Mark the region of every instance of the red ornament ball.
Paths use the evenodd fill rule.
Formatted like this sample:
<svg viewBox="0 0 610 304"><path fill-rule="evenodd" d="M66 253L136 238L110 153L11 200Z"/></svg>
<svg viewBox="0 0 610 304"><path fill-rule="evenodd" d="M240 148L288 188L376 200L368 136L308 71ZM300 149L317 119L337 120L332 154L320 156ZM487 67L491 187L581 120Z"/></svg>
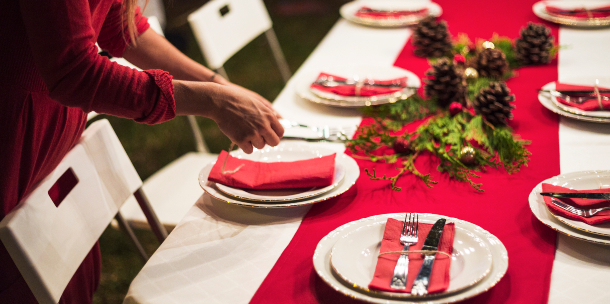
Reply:
<svg viewBox="0 0 610 304"><path fill-rule="evenodd" d="M453 59L456 64L459 65L464 65L466 60L464 56L460 54L456 54Z"/></svg>
<svg viewBox="0 0 610 304"><path fill-rule="evenodd" d="M458 102L452 102L449 107L449 111L452 116L453 116L461 112L462 112L463 108L462 104Z"/></svg>
<svg viewBox="0 0 610 304"><path fill-rule="evenodd" d="M396 154L409 154L414 152L412 148L411 143L408 139L404 138L397 138L394 142L393 144L393 148Z"/></svg>

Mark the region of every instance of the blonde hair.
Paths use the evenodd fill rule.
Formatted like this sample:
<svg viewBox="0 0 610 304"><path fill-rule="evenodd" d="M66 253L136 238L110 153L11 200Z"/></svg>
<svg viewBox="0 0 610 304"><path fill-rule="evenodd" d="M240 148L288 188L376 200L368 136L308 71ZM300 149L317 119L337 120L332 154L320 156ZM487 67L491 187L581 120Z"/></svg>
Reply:
<svg viewBox="0 0 610 304"><path fill-rule="evenodd" d="M132 45L136 45L137 34L137 30L135 16L135 12L137 5L138 0L123 0L122 6L123 12L122 17L124 26L126 25L129 37ZM145 0L144 8L148 4L148 0Z"/></svg>

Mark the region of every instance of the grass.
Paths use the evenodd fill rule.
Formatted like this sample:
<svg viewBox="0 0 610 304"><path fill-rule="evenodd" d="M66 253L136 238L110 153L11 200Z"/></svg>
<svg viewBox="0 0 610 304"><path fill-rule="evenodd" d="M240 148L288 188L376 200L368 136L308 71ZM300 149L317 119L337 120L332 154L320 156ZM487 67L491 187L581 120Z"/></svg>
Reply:
<svg viewBox="0 0 610 304"><path fill-rule="evenodd" d="M320 0L266 0L265 2L270 13L278 39L293 73L305 60L339 17L338 7L348 0L336 0L324 2ZM140 176L144 180L173 160L188 152L196 150L186 118L179 117L168 122L152 126L135 123L131 120L99 115L109 120ZM102 274L100 286L94 297L94 303L121 303L127 292L129 285L144 264L127 238L119 230L109 227L99 239L102 252ZM284 85L266 40L261 36L252 41L224 65L231 81L254 91L271 101L279 94ZM166 29L167 38L186 54L198 62L203 63L203 58L188 25L176 25L168 14L168 24L173 24L172 28ZM230 140L221 133L214 121L208 119L198 118L198 122L204 134L206 142L211 152L217 153L229 146ZM151 231L135 229L136 233L148 253L152 254L159 245Z"/></svg>

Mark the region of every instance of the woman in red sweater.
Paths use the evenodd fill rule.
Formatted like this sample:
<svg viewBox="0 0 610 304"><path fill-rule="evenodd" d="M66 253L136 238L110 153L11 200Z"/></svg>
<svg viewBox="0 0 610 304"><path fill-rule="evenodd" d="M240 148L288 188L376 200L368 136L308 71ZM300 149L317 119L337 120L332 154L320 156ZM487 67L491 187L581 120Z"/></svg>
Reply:
<svg viewBox="0 0 610 304"><path fill-rule="evenodd" d="M13 209L22 198L30 192L35 185L52 171L80 137L86 123L86 113L91 111L122 117L149 124L161 123L180 115L197 115L214 119L226 135L247 153L266 144L275 146L284 132L268 102L255 93L230 83L182 54L163 38L150 29L146 20L135 5L135 0L81 0L2 0L0 4L0 151L0 219ZM83 262L62 296L62 303L90 303L98 283L100 272L99 248L96 244ZM0 243L0 303L37 303L4 247ZM96 42L113 56L123 57L145 71L138 71L116 64L97 54Z"/></svg>

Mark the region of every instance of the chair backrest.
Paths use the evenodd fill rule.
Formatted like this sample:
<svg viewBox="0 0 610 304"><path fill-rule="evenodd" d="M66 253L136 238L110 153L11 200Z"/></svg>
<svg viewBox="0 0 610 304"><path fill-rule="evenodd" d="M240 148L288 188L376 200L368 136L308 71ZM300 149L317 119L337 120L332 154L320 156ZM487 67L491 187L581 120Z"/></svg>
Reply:
<svg viewBox="0 0 610 304"><path fill-rule="evenodd" d="M0 222L0 238L35 296L39 303L57 303L68 283L81 263L118 211L121 205L137 190L142 186L142 182L112 128L107 120L100 120L91 124L84 132L79 142L64 158L55 170L48 176ZM57 187L62 184L71 188L67 188Z"/></svg>
<svg viewBox="0 0 610 304"><path fill-rule="evenodd" d="M188 20L206 60L210 68L217 69L223 66L225 62L248 43L272 27L272 23L268 13L262 0L210 0L199 9L188 16Z"/></svg>

